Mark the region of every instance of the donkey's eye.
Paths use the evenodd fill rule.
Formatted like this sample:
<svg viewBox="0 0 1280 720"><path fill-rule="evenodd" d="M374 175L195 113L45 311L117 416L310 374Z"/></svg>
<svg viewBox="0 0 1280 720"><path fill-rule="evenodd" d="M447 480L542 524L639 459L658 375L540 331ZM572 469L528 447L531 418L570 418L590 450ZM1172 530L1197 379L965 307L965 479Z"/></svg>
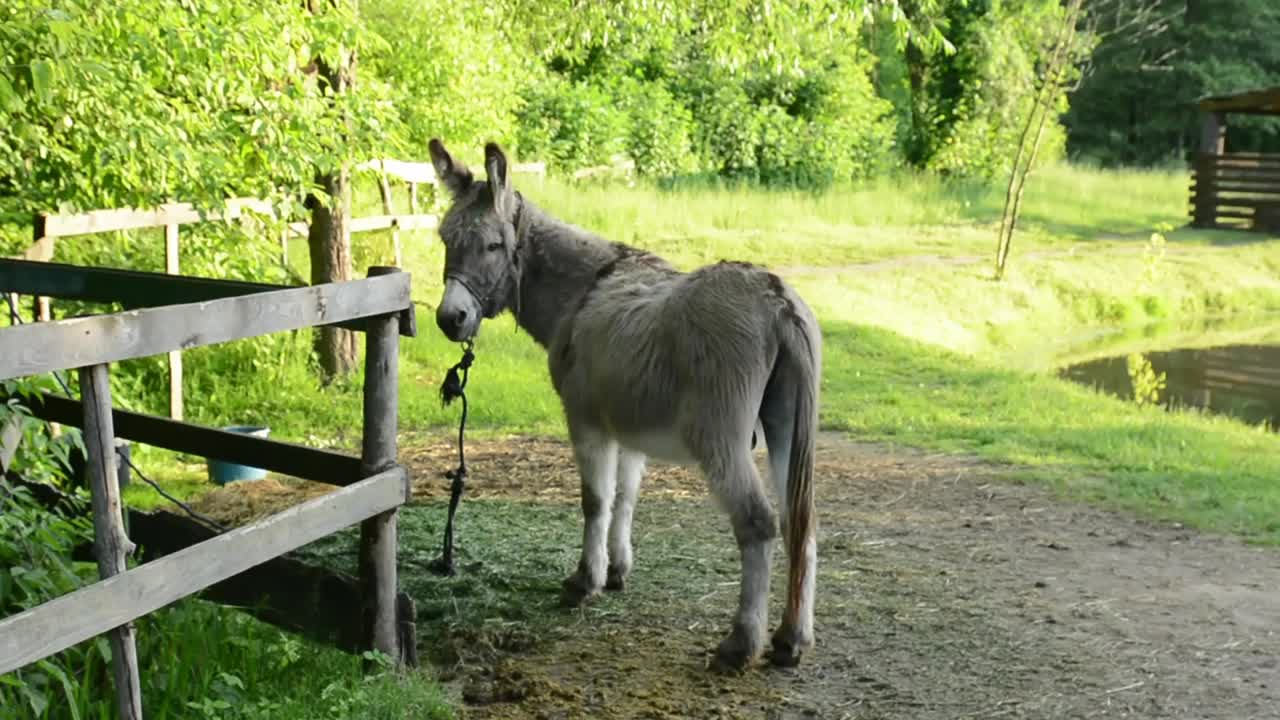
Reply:
<svg viewBox="0 0 1280 720"><path fill-rule="evenodd" d="M489 243L486 247L486 250L490 252L495 252L504 248L504 243L500 242Z"/></svg>

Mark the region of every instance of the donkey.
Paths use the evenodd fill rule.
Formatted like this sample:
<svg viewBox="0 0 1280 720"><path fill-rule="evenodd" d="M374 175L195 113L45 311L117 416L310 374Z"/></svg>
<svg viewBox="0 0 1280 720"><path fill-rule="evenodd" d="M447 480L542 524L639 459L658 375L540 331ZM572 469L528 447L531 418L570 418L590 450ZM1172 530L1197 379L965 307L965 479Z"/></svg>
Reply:
<svg viewBox="0 0 1280 720"><path fill-rule="evenodd" d="M438 229L446 248L443 295L435 317L440 330L453 342L473 339L482 321L510 310L521 328L547 350L551 381L561 400L580 478L584 528L580 563L563 583L562 604L576 607L604 590L621 590L632 567L631 523L646 458L698 466L731 522L743 565L739 603L732 629L716 649L714 666L723 671L741 670L762 653L767 622L771 555L778 534L777 519L751 455L757 426L763 429L774 488L784 509L781 525L790 562L785 614L772 639L772 663L791 667L814 642L813 618L817 555L813 479L822 340L816 318L798 294L776 275L749 264L725 261L685 273L652 254L602 238L549 216L511 187L506 154L493 142L485 146L486 181L479 181L435 139L428 143L433 166L453 200Z"/></svg>

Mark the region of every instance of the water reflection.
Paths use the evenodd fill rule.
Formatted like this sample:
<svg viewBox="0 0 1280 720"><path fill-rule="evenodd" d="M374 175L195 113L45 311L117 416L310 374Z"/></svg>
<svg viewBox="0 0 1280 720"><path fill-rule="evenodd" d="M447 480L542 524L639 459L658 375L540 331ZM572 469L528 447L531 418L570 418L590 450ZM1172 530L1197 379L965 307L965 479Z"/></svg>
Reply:
<svg viewBox="0 0 1280 720"><path fill-rule="evenodd" d="M1280 426L1280 344L1241 344L1206 348L1169 350L1142 354L1149 368L1131 355L1109 357L1070 365L1057 372L1062 377L1131 400L1155 399L1159 404L1169 407L1195 407L1239 418L1251 424L1268 423L1272 428ZM1164 377L1164 386L1159 388L1159 377Z"/></svg>

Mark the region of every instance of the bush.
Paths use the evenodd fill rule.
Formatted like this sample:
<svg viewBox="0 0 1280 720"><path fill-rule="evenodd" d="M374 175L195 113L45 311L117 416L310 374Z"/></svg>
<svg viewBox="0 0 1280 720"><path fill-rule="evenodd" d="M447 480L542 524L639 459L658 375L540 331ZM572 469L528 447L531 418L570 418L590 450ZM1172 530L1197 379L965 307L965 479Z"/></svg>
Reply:
<svg viewBox="0 0 1280 720"><path fill-rule="evenodd" d="M524 103L518 114L517 146L522 157L543 159L564 171L607 163L626 148L628 118L615 99L604 90L590 83L569 81L555 74L526 88L523 94Z"/></svg>
<svg viewBox="0 0 1280 720"><path fill-rule="evenodd" d="M718 86L708 95L704 95L697 114L699 124L697 134L698 152L704 167L711 168L730 179L757 177L758 149L760 138L760 113L740 85L727 83Z"/></svg>
<svg viewBox="0 0 1280 720"><path fill-rule="evenodd" d="M650 82L631 84L626 96L630 125L627 141L627 153L635 161L637 173L660 178L672 177L694 169L696 163L692 150L692 138L695 126L692 112L682 104L662 85Z"/></svg>

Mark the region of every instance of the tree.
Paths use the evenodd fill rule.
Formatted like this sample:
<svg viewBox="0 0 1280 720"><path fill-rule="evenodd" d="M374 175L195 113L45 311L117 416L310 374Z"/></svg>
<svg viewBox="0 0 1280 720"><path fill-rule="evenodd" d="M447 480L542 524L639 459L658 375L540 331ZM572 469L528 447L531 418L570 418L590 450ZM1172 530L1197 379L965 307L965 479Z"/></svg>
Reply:
<svg viewBox="0 0 1280 720"><path fill-rule="evenodd" d="M1035 165L1042 143L1047 120L1055 111L1073 67L1079 57L1075 41L1082 11L1082 0L1067 0L1052 47L1045 64L1041 81L1026 116L1014 156L1000 223L995 263L995 280L1003 280L1027 178Z"/></svg>
<svg viewBox="0 0 1280 720"><path fill-rule="evenodd" d="M350 165L347 158L330 156L328 163L316 166L316 184L325 197L314 191L307 196L306 204L311 214L308 237L312 285L352 280L352 259L349 221L351 217L351 188ZM315 350L320 366L322 380L326 382L348 374L355 368L358 355L357 337L353 331L331 326L321 326L314 333ZM335 107L340 106L342 98L352 91L355 78L355 49L341 42L329 56L319 55L313 60L323 91ZM349 5L341 0L308 0L308 12L315 16L327 13L354 22L358 14L358 0L349 0ZM343 125L349 125L350 117L343 116Z"/></svg>
<svg viewBox="0 0 1280 720"><path fill-rule="evenodd" d="M1096 35L1099 43L1065 119L1070 134L1068 148L1072 156L1108 165L1173 163L1182 166L1198 146L1199 121L1194 103L1204 96L1270 86L1280 74L1280 45L1273 41L1280 33L1280 7L1269 0L1086 0L1090 31ZM1230 140L1235 149L1272 152L1280 150L1280 124L1274 120L1249 118L1233 129Z"/></svg>

